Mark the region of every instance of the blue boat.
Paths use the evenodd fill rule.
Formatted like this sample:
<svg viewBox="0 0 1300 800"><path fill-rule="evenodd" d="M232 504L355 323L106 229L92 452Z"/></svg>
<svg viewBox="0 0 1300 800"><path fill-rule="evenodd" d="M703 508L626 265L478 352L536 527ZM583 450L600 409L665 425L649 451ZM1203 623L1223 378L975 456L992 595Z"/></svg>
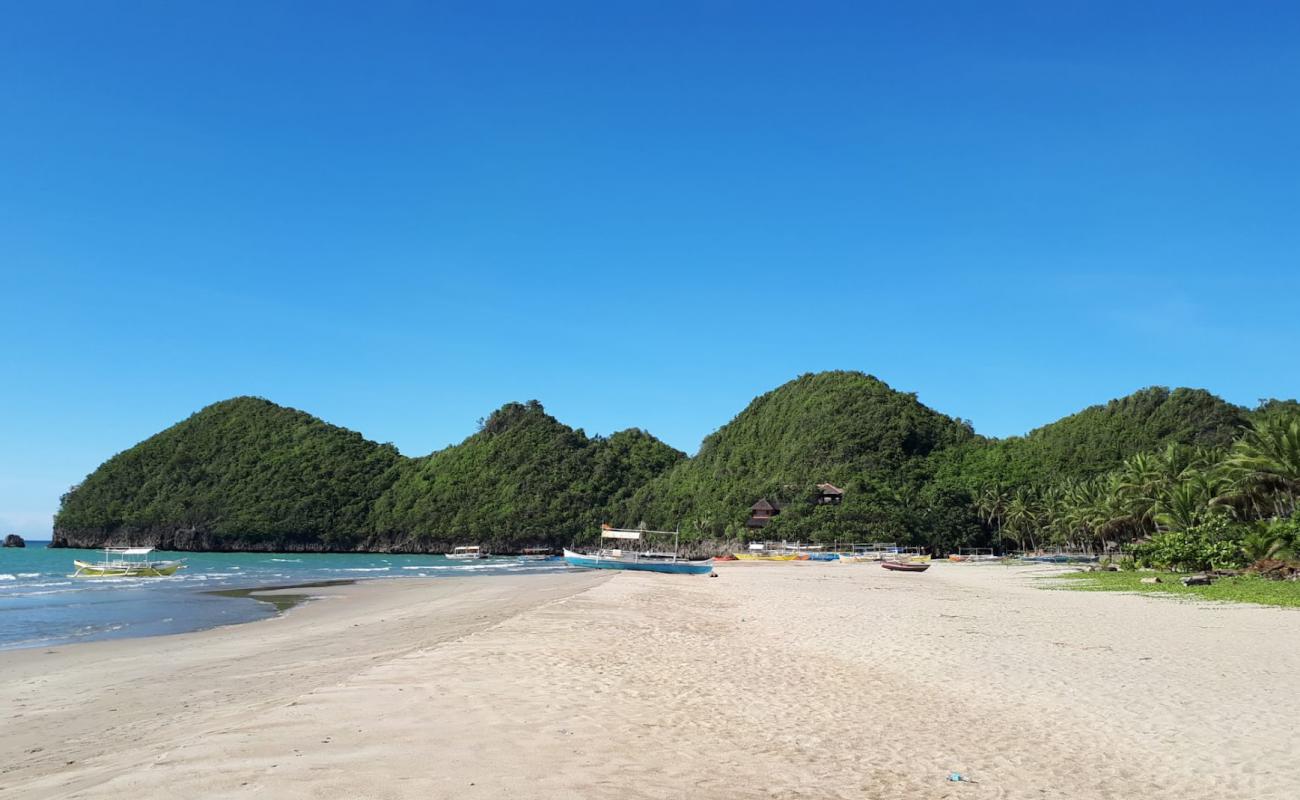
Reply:
<svg viewBox="0 0 1300 800"><path fill-rule="evenodd" d="M817 552L809 553L809 560L814 561L836 561L840 559L839 554L835 553Z"/></svg>
<svg viewBox="0 0 1300 800"><path fill-rule="evenodd" d="M622 552L616 555L609 551L588 555L579 553L565 549L564 554L564 561L572 566L581 568L644 571L674 574L710 574L713 570L712 559L696 561L629 552Z"/></svg>
<svg viewBox="0 0 1300 800"><path fill-rule="evenodd" d="M1057 553L1027 556L1022 557L1023 561L1035 563L1062 564L1097 563L1100 558L1096 555L1077 553Z"/></svg>

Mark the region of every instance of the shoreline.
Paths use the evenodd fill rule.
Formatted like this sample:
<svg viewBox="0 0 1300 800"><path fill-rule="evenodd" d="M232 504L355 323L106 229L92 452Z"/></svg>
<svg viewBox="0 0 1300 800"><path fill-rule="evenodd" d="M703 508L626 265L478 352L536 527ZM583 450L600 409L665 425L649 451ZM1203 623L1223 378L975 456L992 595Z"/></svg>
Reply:
<svg viewBox="0 0 1300 800"><path fill-rule="evenodd" d="M322 589L323 599L267 620L175 636L85 643L52 650L1 654L0 796L137 799L158 790L189 797L563 798L1027 798L1290 798L1300 787L1291 708L1278 700L1300 690L1300 613L1293 609L1173 603L1136 595L1040 590L1037 578L1056 569L938 566L920 575L895 574L861 565L768 566L719 564L719 578L602 572L371 581ZM947 782L954 770L978 783Z"/></svg>

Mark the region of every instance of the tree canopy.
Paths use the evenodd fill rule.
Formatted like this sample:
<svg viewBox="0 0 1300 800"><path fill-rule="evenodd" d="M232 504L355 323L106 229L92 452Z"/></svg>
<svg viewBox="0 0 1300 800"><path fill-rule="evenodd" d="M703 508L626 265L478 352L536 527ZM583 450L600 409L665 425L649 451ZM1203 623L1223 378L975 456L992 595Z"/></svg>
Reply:
<svg viewBox="0 0 1300 800"><path fill-rule="evenodd" d="M1098 487L1123 480L1139 481L1130 493L1152 489L1141 482L1158 456L1180 466L1227 458L1221 471L1255 493L1219 499L1220 504L1262 502L1261 488L1296 479L1264 472L1234 444L1252 419L1269 421L1267 437L1285 429L1295 414L1295 401L1266 401L1253 413L1202 390L1151 388L1080 412L1021 436L998 440L978 436L968 422L938 413L868 374L842 371L806 374L763 395L707 438L691 459L640 429L592 437L553 418L535 401L507 404L482 421L480 429L461 443L417 459L296 410L247 396L216 403L107 461L64 497L55 522L55 544L94 546L111 540L174 545L179 531L201 531L205 543L236 549L386 549L435 552L468 541L500 551L538 544L567 544L592 537L601 521L624 526L677 527L702 550L750 538L834 542L891 541L942 548L995 545L1017 530L1043 531L1043 497L1085 493L1110 497ZM1145 530L1186 513L1216 487L1186 487L1183 499L1120 509L1106 521L1114 529ZM762 498L782 509L764 528L746 528L750 506ZM815 504L816 485L827 481L845 489L842 503ZM1257 451L1286 455L1287 439L1258 439Z"/></svg>

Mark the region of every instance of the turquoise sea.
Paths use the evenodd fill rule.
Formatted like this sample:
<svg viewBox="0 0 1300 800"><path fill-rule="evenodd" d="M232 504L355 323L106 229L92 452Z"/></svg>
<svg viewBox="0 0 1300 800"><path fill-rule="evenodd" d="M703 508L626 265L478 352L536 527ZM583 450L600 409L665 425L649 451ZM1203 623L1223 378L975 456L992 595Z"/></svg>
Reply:
<svg viewBox="0 0 1300 800"><path fill-rule="evenodd" d="M214 595L211 591L289 585L322 581L414 577L438 577L553 572L567 569L561 560L522 562L510 556L470 561L450 560L440 555L224 553L187 553L156 551L150 557L160 560L185 559L187 567L172 577L140 579L73 579L73 560L101 561L102 551L46 548L46 542L29 542L26 548L0 548L0 650L58 645L106 638L163 635L261 619L278 613L271 604L251 598Z"/></svg>

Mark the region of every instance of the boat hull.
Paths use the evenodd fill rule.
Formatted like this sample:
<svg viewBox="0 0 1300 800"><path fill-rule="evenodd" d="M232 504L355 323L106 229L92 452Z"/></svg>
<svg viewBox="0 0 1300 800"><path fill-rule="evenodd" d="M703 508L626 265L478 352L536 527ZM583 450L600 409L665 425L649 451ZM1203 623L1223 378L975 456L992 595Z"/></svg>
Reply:
<svg viewBox="0 0 1300 800"><path fill-rule="evenodd" d="M797 558L796 554L765 554L743 553L733 553L737 560L750 561L792 561Z"/></svg>
<svg viewBox="0 0 1300 800"><path fill-rule="evenodd" d="M897 562L885 561L880 565L885 569L893 571L910 572L924 572L930 567L930 563L926 562Z"/></svg>
<svg viewBox="0 0 1300 800"><path fill-rule="evenodd" d="M571 566L582 568L656 572L670 574L708 574L713 571L712 560L698 561L679 560L675 561L641 560L591 556L581 554L565 549L564 554L564 561Z"/></svg>
<svg viewBox="0 0 1300 800"><path fill-rule="evenodd" d="M95 578L166 577L173 575L185 566L182 562L165 562L143 566L108 566L73 560L76 571L72 577Z"/></svg>
<svg viewBox="0 0 1300 800"><path fill-rule="evenodd" d="M1053 554L1051 555L1029 556L1023 557L1023 561L1034 563L1063 564L1088 563L1098 563L1099 557L1094 555L1076 554Z"/></svg>

